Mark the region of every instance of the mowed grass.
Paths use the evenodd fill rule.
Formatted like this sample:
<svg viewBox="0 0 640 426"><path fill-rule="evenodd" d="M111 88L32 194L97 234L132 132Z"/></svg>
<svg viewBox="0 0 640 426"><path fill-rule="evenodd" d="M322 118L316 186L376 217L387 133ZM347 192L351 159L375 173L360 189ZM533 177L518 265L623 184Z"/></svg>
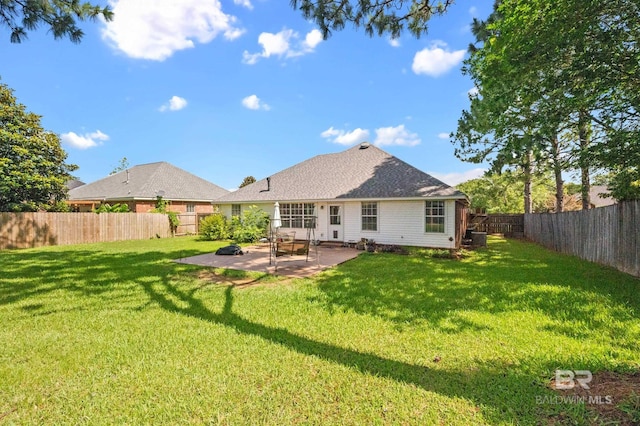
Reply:
<svg viewBox="0 0 640 426"><path fill-rule="evenodd" d="M218 281L254 280L254 286L236 286L206 279L205 268L173 263L173 259L214 251L221 243L201 242L189 237L0 252L0 423L15 424L399 424L541 424L549 421L586 423L590 420L584 405L540 403L543 397L556 395L548 388L556 369L625 372L640 367L640 280L603 267L554 253L524 242L492 238L487 249L474 252L461 260L436 259L417 249L408 256L364 253L358 258L312 278L296 280L216 270Z"/></svg>

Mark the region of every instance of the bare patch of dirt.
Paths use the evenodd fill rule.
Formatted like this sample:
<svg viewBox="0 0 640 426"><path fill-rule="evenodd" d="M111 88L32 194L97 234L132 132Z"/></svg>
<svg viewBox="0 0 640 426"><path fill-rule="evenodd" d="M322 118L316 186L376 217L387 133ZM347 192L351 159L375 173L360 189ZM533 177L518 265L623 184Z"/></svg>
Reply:
<svg viewBox="0 0 640 426"><path fill-rule="evenodd" d="M555 379L550 383L550 387L556 390L558 396L567 401L583 402L587 410L591 415L591 421L595 424L602 424L624 426L636 426L640 424L640 372L622 374L605 371L593 374L592 380L588 383L589 389L585 389L576 383L573 389L556 389Z"/></svg>

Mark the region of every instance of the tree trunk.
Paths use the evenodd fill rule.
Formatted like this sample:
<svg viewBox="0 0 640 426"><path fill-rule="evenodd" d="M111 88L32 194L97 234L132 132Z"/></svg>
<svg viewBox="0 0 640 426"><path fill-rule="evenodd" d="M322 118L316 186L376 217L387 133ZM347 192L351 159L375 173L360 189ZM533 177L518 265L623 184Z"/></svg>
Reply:
<svg viewBox="0 0 640 426"><path fill-rule="evenodd" d="M532 154L530 150L529 150L526 155L525 161L523 165L524 179L524 211L526 215L532 213L532 205L533 205L531 193L532 179Z"/></svg>
<svg viewBox="0 0 640 426"><path fill-rule="evenodd" d="M555 195L556 203L555 212L559 213L563 212L564 208L564 185L562 175L562 165L560 157L561 155L560 149L560 145L557 132L555 133L551 141L552 151L552 158L555 181L556 191Z"/></svg>
<svg viewBox="0 0 640 426"><path fill-rule="evenodd" d="M588 118L588 114L584 111L580 111L579 115L578 130L580 154L579 163L581 171L581 187L582 209L584 210L589 209L591 205L590 200L590 187L589 166L590 162L588 156L589 152L588 152L591 139L591 135L590 122Z"/></svg>

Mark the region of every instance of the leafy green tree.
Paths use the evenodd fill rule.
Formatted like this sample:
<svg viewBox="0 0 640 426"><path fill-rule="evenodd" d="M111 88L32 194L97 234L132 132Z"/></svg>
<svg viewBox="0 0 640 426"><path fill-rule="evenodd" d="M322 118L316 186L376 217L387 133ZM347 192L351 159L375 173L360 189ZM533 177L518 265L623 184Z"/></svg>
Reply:
<svg viewBox="0 0 640 426"><path fill-rule="evenodd" d="M471 148L484 155L491 153L497 158L517 159L520 146L511 141L491 150L491 144L507 136L527 136L538 171L553 169L556 180L557 211L562 209L562 170L580 169L583 207L587 209L591 169L602 168L621 174L617 182L622 192L611 189L623 197L633 197L636 182L640 179L640 146L637 142L640 137L639 94L640 74L638 37L640 33L640 4L630 0L603 0L598 2L579 0L504 0L496 2L492 16L485 22L475 21L473 27L478 41L465 65L465 71L471 75L479 89L478 101L462 116L457 133L466 144L459 143L460 152L468 154ZM480 134L469 136L468 128Z"/></svg>
<svg viewBox="0 0 640 426"><path fill-rule="evenodd" d="M62 149L58 135L43 129L40 123L40 116L26 111L26 106L19 104L8 86L0 83L0 211L18 211L49 210L67 197L66 182L72 178L70 173L78 168L77 166L66 163L67 153Z"/></svg>
<svg viewBox="0 0 640 426"><path fill-rule="evenodd" d="M91 3L78 0L0 0L0 26L6 27L10 32L10 42L19 43L27 38L27 31L33 31L42 25L46 26L56 39L67 37L74 43L80 42L84 34L78 26L77 21L95 20L101 17L108 21L113 20L113 12L109 6L102 7Z"/></svg>
<svg viewBox="0 0 640 426"><path fill-rule="evenodd" d="M481 178L473 179L458 185L457 188L469 196L472 209L484 209L488 213L525 213L522 196L526 179L522 171L507 170L501 173L487 173ZM553 180L548 176L533 177L532 202L532 212L545 212L549 210L549 200L553 198Z"/></svg>
<svg viewBox="0 0 640 426"><path fill-rule="evenodd" d="M255 177L251 176L246 176L248 177L245 177L239 187L240 188L241 188L248 185L253 183L256 182L256 181Z"/></svg>
<svg viewBox="0 0 640 426"><path fill-rule="evenodd" d="M610 196L619 201L634 200L640 199L640 166L634 166L632 167L622 167L618 170L614 169L613 176L610 181L608 188L610 191Z"/></svg>
<svg viewBox="0 0 640 426"><path fill-rule="evenodd" d="M573 122L577 141L575 157L582 174L583 203L587 201L589 167L601 167L622 175L620 192L624 192L639 178L638 167L640 156L640 97L638 89L640 85L640 4L634 0L603 0L597 1L571 0L554 1L548 0L529 0L525 2L513 0L502 0L501 11L510 18L500 24L499 30L504 34L510 34L509 46L503 46L509 61L521 64L517 69L524 76L543 73L544 77L537 88L539 98L556 110L567 114ZM537 9L542 13L530 13ZM617 191L614 183L612 190Z"/></svg>
<svg viewBox="0 0 640 426"><path fill-rule="evenodd" d="M427 24L433 15L443 15L454 1L450 0L357 0L291 0L291 4L294 9L301 11L305 19L315 22L326 39L333 30L342 30L348 22L357 27L364 27L366 33L370 36L388 34L394 38L399 37L403 30L407 29L417 38L426 33L428 28Z"/></svg>
<svg viewBox="0 0 640 426"><path fill-rule="evenodd" d="M111 175L127 170L130 166L128 159L124 156L119 162L119 164L108 174Z"/></svg>

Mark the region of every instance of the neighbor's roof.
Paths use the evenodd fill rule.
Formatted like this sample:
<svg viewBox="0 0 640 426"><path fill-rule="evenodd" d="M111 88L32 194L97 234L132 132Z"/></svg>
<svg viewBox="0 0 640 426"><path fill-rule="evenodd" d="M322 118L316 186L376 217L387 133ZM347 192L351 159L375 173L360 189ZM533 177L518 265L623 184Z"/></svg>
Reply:
<svg viewBox="0 0 640 426"><path fill-rule="evenodd" d="M614 198L610 197L604 197L599 194L608 194L609 192L607 185L592 185L589 192L590 202L595 207L603 207L615 204L616 202Z"/></svg>
<svg viewBox="0 0 640 426"><path fill-rule="evenodd" d="M143 199L155 199L159 195L168 200L201 201L212 201L228 193L228 191L214 184L166 162L153 163L134 166L125 171L114 174L94 182L69 190L69 200L120 200Z"/></svg>
<svg viewBox="0 0 640 426"><path fill-rule="evenodd" d="M71 179L67 181L66 185L68 190L70 190L76 188L80 186L85 185L85 183L77 179Z"/></svg>
<svg viewBox="0 0 640 426"><path fill-rule="evenodd" d="M430 197L466 199L464 194L444 183L372 145L362 144L339 153L320 155L300 163L275 174L270 177L270 188L267 192L267 179L261 180L230 193L218 199L217 203L299 200L367 199L402 198L425 198Z"/></svg>

